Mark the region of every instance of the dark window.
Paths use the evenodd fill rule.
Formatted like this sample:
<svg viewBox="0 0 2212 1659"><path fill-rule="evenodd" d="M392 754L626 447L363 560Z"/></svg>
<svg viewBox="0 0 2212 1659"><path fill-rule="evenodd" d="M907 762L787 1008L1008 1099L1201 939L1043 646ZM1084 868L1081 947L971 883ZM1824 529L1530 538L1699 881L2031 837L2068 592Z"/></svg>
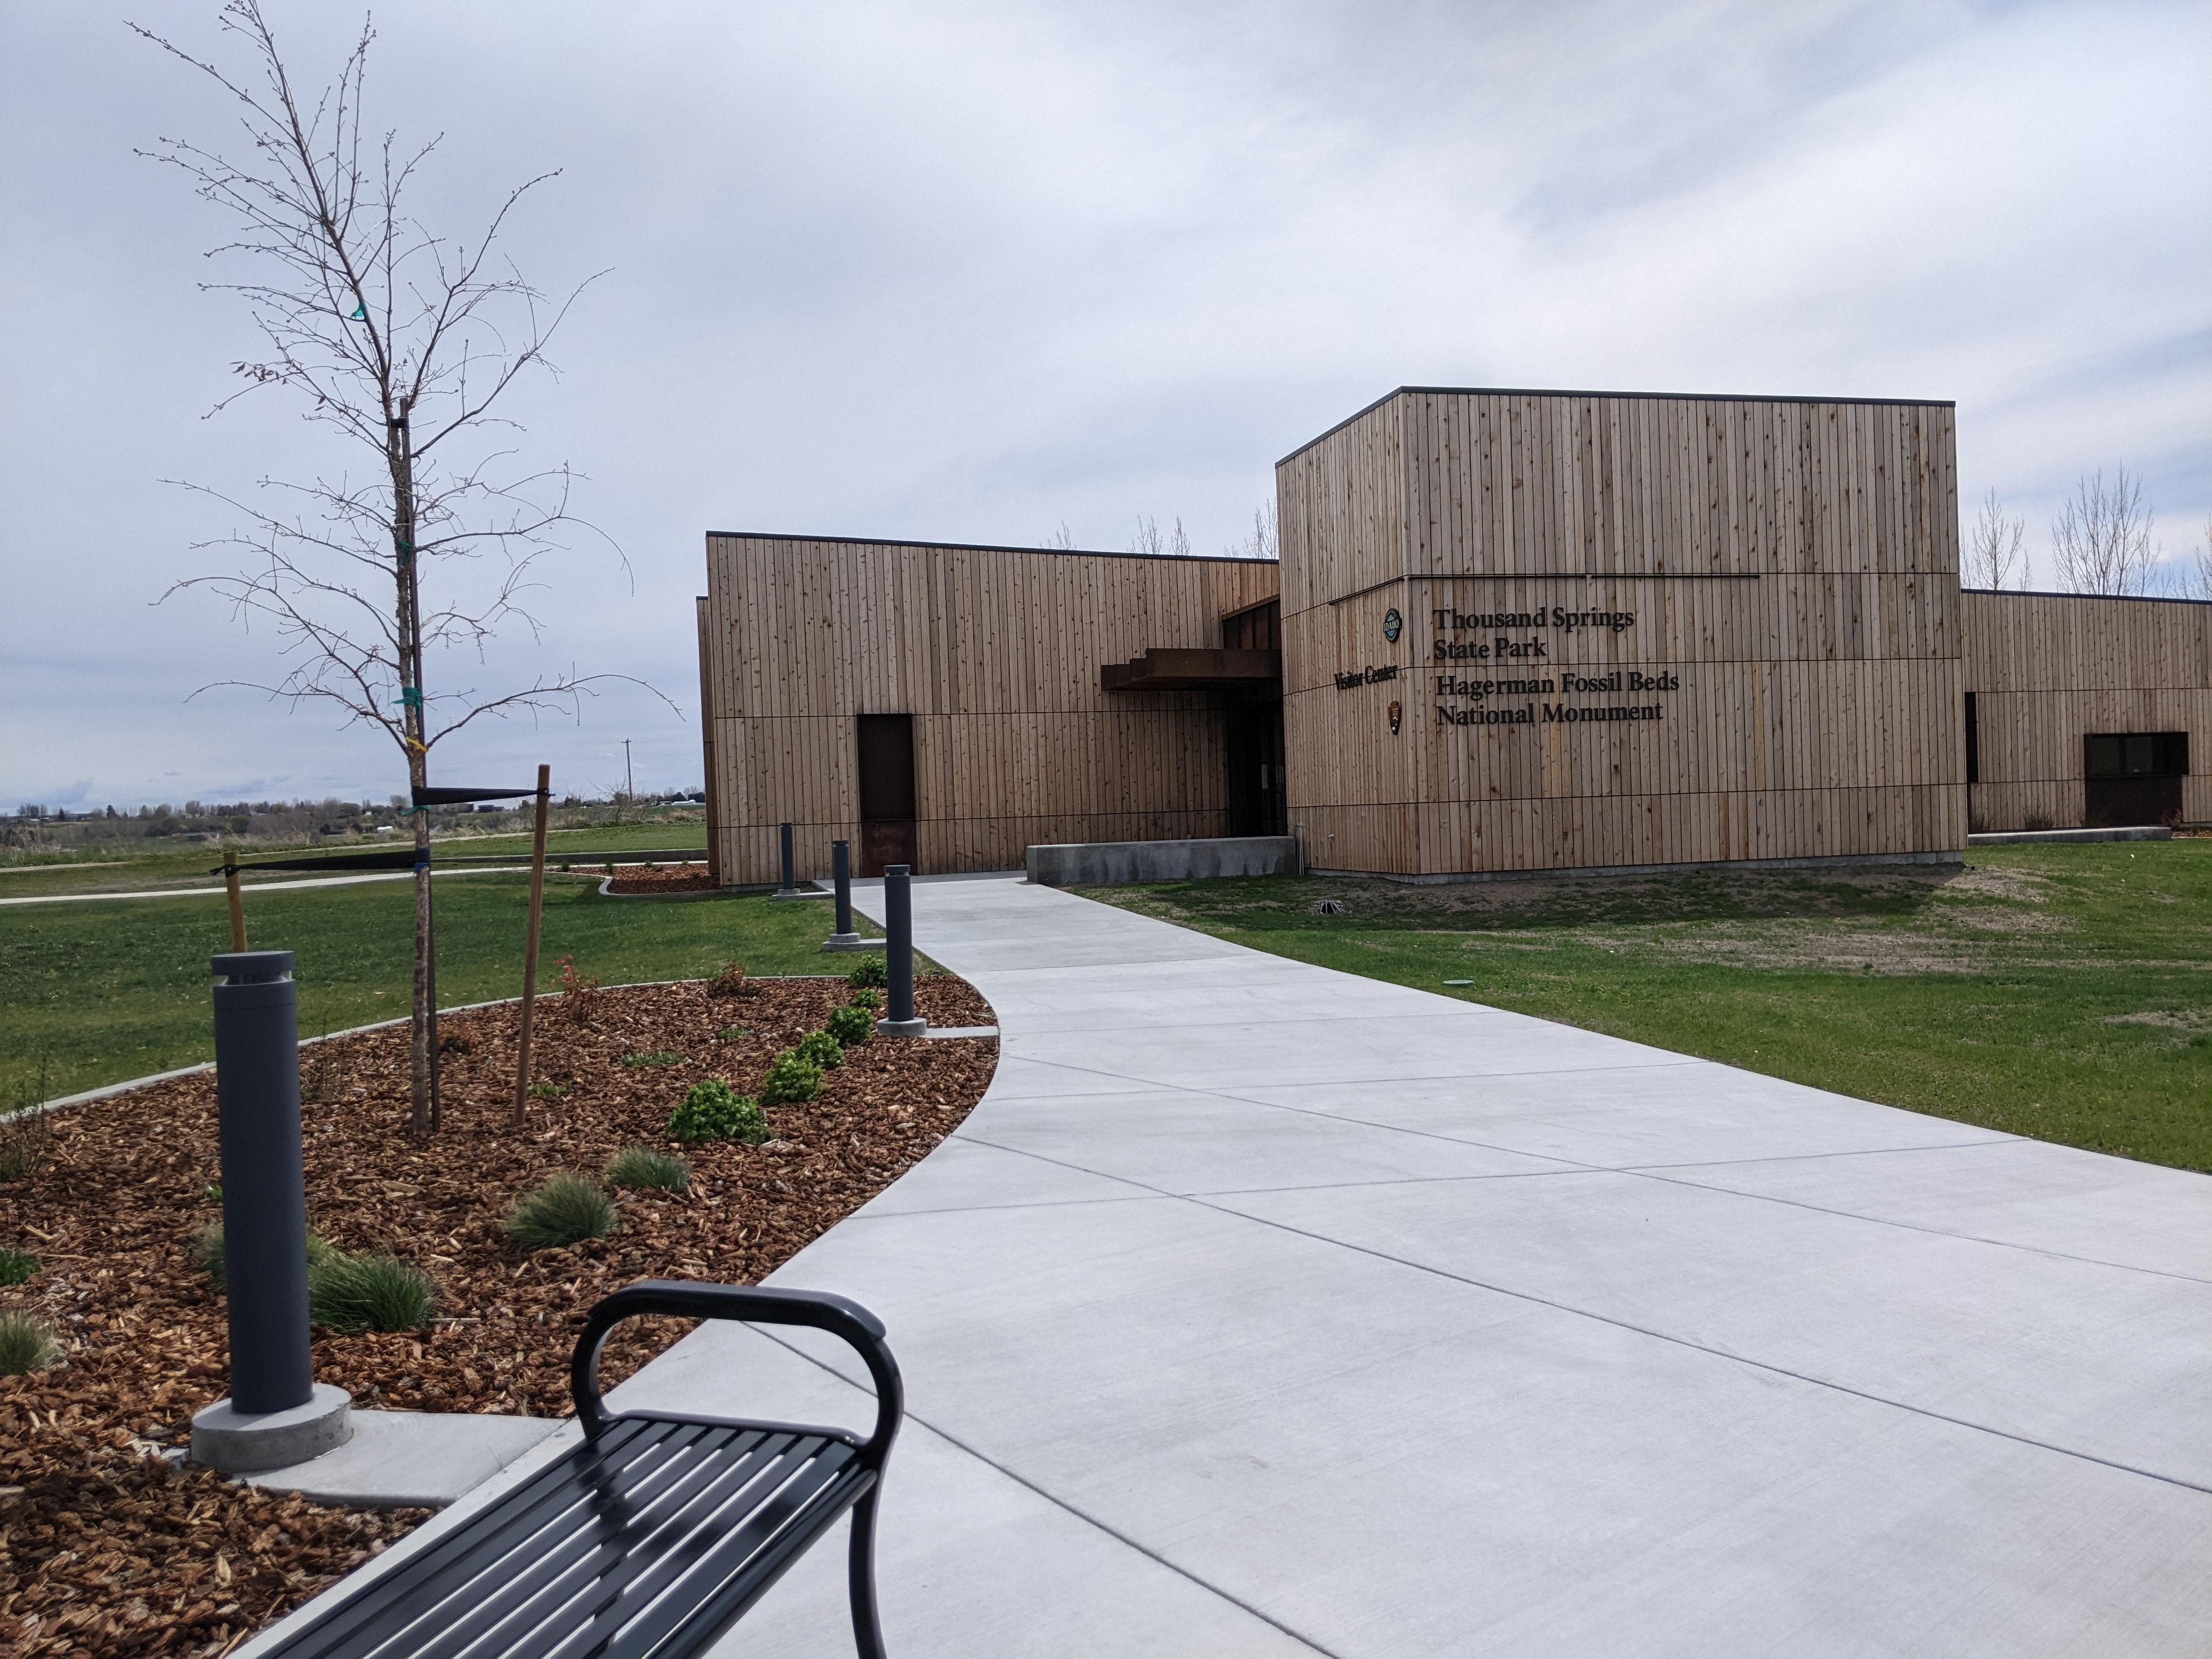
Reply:
<svg viewBox="0 0 2212 1659"><path fill-rule="evenodd" d="M2105 733L2085 735L2085 775L2092 779L2147 776L2184 776L2189 773L2187 732L2174 732L2149 733Z"/></svg>
<svg viewBox="0 0 2212 1659"><path fill-rule="evenodd" d="M1979 777L1978 735L1976 694L1967 691L1964 696L1964 718L1966 755L1966 778L1969 784L1978 783Z"/></svg>

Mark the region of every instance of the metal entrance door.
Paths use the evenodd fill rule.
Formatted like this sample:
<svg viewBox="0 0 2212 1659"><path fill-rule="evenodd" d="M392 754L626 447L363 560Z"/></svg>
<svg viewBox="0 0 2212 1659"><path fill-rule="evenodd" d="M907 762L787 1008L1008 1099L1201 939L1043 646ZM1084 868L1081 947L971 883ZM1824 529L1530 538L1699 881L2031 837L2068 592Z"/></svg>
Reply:
<svg viewBox="0 0 2212 1659"><path fill-rule="evenodd" d="M860 874L880 877L888 865L916 865L915 787L911 714L863 714L857 717L857 749L860 820Z"/></svg>

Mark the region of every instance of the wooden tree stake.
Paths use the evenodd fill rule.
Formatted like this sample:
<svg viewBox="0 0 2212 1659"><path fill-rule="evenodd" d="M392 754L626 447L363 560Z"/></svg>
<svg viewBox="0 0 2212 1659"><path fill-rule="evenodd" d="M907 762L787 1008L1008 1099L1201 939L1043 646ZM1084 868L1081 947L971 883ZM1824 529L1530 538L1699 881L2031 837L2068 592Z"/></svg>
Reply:
<svg viewBox="0 0 2212 1659"><path fill-rule="evenodd" d="M518 1127L526 1124L531 1073L532 1021L536 974L541 939L542 902L550 793L550 764L539 765L533 830L532 855L523 994L521 1001L517 1083L511 1121Z"/></svg>
<svg viewBox="0 0 2212 1659"><path fill-rule="evenodd" d="M233 952L244 952L248 949L239 867L227 852L223 870L231 929Z"/></svg>

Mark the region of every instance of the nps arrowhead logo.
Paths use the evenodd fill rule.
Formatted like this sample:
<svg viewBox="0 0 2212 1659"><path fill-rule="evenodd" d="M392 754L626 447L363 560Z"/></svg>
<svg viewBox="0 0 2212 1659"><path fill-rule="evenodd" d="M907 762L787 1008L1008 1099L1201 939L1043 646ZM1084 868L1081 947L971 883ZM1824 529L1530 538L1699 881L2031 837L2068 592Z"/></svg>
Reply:
<svg viewBox="0 0 2212 1659"><path fill-rule="evenodd" d="M1401 635L1403 626L1403 619L1398 609L1394 606L1387 611L1383 621L1382 631L1387 641L1394 645Z"/></svg>

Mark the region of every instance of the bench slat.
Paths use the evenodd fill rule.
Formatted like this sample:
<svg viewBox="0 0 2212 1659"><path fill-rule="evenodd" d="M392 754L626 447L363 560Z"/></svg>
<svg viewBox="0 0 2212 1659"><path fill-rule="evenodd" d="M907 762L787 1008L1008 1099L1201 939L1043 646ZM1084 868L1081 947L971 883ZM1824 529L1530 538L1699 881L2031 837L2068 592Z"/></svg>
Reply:
<svg viewBox="0 0 2212 1659"><path fill-rule="evenodd" d="M488 1593L471 1607L444 1608L416 1622L418 1632L403 1650L413 1659L459 1659L481 1641L488 1652L505 1652L588 1589L592 1581L628 1559L650 1560L672 1524L680 1526L684 1514L711 1510L789 1451L790 1437L729 1431L708 1431L657 1464L649 1480L629 1481L628 1468L609 1472L579 1468L572 1491L580 1501L540 1538L522 1542L494 1565L478 1587Z"/></svg>
<svg viewBox="0 0 2212 1659"><path fill-rule="evenodd" d="M713 1632L737 1617L769 1588L819 1531L875 1480L872 1471L852 1469L853 1449L835 1443L811 1459L787 1486L726 1540L708 1550L684 1576L684 1582L648 1608L640 1609L603 1650L564 1644L558 1659L579 1659L583 1654L604 1651L607 1659L645 1659L665 1646L674 1651L690 1651L692 1631Z"/></svg>
<svg viewBox="0 0 2212 1659"><path fill-rule="evenodd" d="M638 1456L642 1468L653 1447L699 1433L696 1425L633 1417L611 1426L606 1435L542 1468L452 1534L374 1581L331 1613L280 1646L287 1659L321 1659L341 1653L371 1653L384 1636L362 1640L363 1626L383 1622L395 1605L423 1608L474 1579L524 1537L538 1532L574 1506L578 1496L568 1488L576 1474L574 1461L579 1454L619 1464Z"/></svg>

